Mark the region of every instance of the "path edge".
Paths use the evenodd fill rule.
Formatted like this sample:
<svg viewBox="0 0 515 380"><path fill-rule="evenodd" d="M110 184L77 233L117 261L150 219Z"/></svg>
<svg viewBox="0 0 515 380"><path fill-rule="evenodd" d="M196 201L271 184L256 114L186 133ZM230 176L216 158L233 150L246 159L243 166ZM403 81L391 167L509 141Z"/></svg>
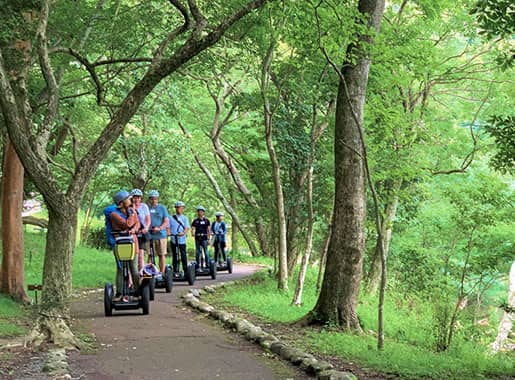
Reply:
<svg viewBox="0 0 515 380"><path fill-rule="evenodd" d="M221 322L226 329L233 329L247 340L259 345L265 350L272 353L298 367L309 375L314 375L319 380L357 380L356 376L349 372L337 371L331 363L316 359L313 355L294 348L283 342L275 336L265 331L260 327L255 325L247 320L221 309L218 309L211 305L200 300L202 293L214 293L219 289L228 287L236 284L236 281L230 281L202 287L191 289L185 294L181 296L184 304L201 313Z"/></svg>

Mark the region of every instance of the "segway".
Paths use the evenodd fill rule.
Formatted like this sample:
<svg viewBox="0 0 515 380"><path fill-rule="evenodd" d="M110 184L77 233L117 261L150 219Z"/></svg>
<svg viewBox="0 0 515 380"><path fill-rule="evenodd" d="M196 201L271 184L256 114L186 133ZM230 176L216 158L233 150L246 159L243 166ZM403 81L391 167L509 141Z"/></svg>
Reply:
<svg viewBox="0 0 515 380"><path fill-rule="evenodd" d="M181 264L180 255L177 259L177 268L173 268L173 281L180 282L188 282L189 285L194 285L196 278L196 266L195 262L191 262L187 265L186 272L180 270ZM175 253L173 249L173 245L170 239L170 250L173 256ZM180 235L171 235L173 239L174 236L176 238Z"/></svg>
<svg viewBox="0 0 515 380"><path fill-rule="evenodd" d="M166 293L171 293L173 286L173 280L172 267L170 264L166 264L164 274L160 271L155 275L151 284L150 299L154 300L155 289L163 289L164 287ZM156 264L153 240L151 238L150 242L149 253L149 257L152 265L156 266Z"/></svg>
<svg viewBox="0 0 515 380"><path fill-rule="evenodd" d="M216 279L217 271L216 261L210 259L208 263L205 263L204 256L204 252L201 252L200 259L200 265L196 261L192 262L195 266L195 272L196 276L210 276L212 280ZM207 236L207 234L199 234L196 236Z"/></svg>
<svg viewBox="0 0 515 380"><path fill-rule="evenodd" d="M122 289L116 289L121 295L120 300L114 300L114 292L112 283L106 283L104 290L104 306L105 316L112 316L113 310L131 310L142 309L143 315L148 315L150 310L150 292L149 285L153 276L144 276L137 292L129 288L129 263L133 260L136 253L134 238L127 233L116 232L121 236L115 238L115 248L114 250L117 261L117 265L122 269L123 276Z"/></svg>
<svg viewBox="0 0 515 380"><path fill-rule="evenodd" d="M217 260L216 267L218 272L224 271L228 271L229 275L233 273L233 262L232 257L227 256L224 247L220 247L220 251L219 255L222 257L215 257L215 260ZM217 240L213 241L213 246L214 248L215 244L219 244L221 242L217 242L215 241Z"/></svg>

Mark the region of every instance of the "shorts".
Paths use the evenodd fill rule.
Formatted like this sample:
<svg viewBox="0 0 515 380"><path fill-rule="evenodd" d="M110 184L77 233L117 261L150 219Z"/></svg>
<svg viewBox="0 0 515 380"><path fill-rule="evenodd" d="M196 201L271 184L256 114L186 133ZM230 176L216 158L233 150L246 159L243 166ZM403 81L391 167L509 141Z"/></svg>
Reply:
<svg viewBox="0 0 515 380"><path fill-rule="evenodd" d="M167 253L167 240L165 237L164 239L154 240L153 241L154 247L154 251L157 256L165 256Z"/></svg>

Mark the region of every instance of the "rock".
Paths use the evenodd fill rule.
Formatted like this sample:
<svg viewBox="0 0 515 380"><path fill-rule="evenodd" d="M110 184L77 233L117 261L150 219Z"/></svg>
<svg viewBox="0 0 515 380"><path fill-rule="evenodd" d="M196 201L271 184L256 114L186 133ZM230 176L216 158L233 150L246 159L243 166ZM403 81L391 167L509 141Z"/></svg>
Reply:
<svg viewBox="0 0 515 380"><path fill-rule="evenodd" d="M209 310L209 315L213 318L219 320L221 320L222 314L223 312L217 309L213 308L210 312Z"/></svg>
<svg viewBox="0 0 515 380"><path fill-rule="evenodd" d="M265 334L261 328L253 325L249 330L247 333L247 335L248 339L254 341L258 341L260 337L261 336Z"/></svg>
<svg viewBox="0 0 515 380"><path fill-rule="evenodd" d="M43 372L46 372L52 375L65 375L68 371L67 357L66 353L64 349L55 349L49 351L43 368Z"/></svg>
<svg viewBox="0 0 515 380"><path fill-rule="evenodd" d="M300 368L307 373L311 374L315 374L316 372L315 368L317 368L318 364L318 360L314 359L316 358L311 358L307 357L309 358L304 358L300 364Z"/></svg>
<svg viewBox="0 0 515 380"><path fill-rule="evenodd" d="M298 353L290 358L290 362L295 365L299 365L301 364L303 360L308 358L310 359L314 359L316 358L312 355L301 351L298 351Z"/></svg>
<svg viewBox="0 0 515 380"><path fill-rule="evenodd" d="M334 369L334 366L332 364L325 361L318 361L316 365L312 366L312 371L313 369L314 373L318 373L323 371L330 370Z"/></svg>
<svg viewBox="0 0 515 380"><path fill-rule="evenodd" d="M300 351L295 348L286 345L281 349L280 354L280 356L284 359L288 361L291 361L292 358L297 357L301 354L302 354Z"/></svg>
<svg viewBox="0 0 515 380"><path fill-rule="evenodd" d="M268 334L264 338L259 340L259 343L263 348L271 350L271 345L278 342L278 339L272 335Z"/></svg>
<svg viewBox="0 0 515 380"><path fill-rule="evenodd" d="M220 321L221 321L226 325L231 327L235 318L233 314L223 311L221 311L220 314Z"/></svg>
<svg viewBox="0 0 515 380"><path fill-rule="evenodd" d="M326 370L321 372L317 375L317 379L320 380L357 380L357 377L351 373L338 371L334 370Z"/></svg>
<svg viewBox="0 0 515 380"><path fill-rule="evenodd" d="M246 320L242 318L237 318L235 319L234 328L235 326L237 332L244 335L248 333L252 327L255 327L251 323Z"/></svg>
<svg viewBox="0 0 515 380"><path fill-rule="evenodd" d="M195 297L197 297L197 298L201 296L201 291L198 289L190 289L189 292L190 293Z"/></svg>
<svg viewBox="0 0 515 380"><path fill-rule="evenodd" d="M202 289L207 293L214 293L215 291L214 287L207 285L209 286L206 286Z"/></svg>
<svg viewBox="0 0 515 380"><path fill-rule="evenodd" d="M199 302L197 306L198 310L202 311L200 312L208 313L212 310L214 310L214 307L204 302Z"/></svg>
<svg viewBox="0 0 515 380"><path fill-rule="evenodd" d="M274 341L276 342L271 343L269 350L278 355L280 355L282 350L286 348L287 346L283 343L279 341Z"/></svg>

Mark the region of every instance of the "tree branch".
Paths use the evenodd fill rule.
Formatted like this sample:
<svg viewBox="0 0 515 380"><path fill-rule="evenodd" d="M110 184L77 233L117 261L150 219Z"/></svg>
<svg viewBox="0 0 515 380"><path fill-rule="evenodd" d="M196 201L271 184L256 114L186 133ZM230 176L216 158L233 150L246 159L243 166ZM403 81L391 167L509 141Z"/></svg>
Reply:
<svg viewBox="0 0 515 380"><path fill-rule="evenodd" d="M36 37L37 41L37 47L39 62L47 87L47 111L43 120L38 129L38 134L36 137L36 148L41 157L46 156L46 148L49 140L51 128L56 116L58 107L58 84L50 60L48 52L46 31L48 22L50 0L44 0L40 12L40 21L38 25Z"/></svg>

